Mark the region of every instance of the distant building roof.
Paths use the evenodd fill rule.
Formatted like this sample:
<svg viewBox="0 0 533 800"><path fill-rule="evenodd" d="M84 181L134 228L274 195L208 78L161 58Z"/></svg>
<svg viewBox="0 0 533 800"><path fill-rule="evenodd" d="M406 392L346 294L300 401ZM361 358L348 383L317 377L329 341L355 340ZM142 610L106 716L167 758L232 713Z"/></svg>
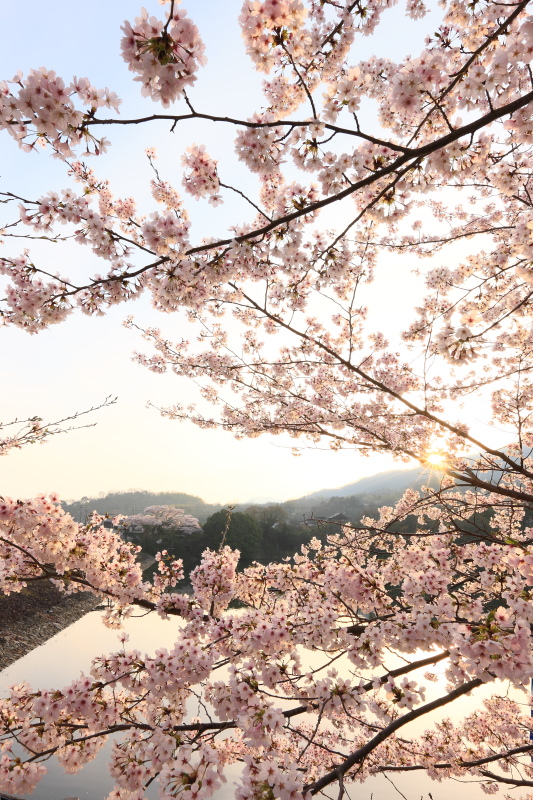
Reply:
<svg viewBox="0 0 533 800"><path fill-rule="evenodd" d="M342 512L337 512L337 513L327 518L328 523L329 522L340 522L340 523L349 521L349 518Z"/></svg>

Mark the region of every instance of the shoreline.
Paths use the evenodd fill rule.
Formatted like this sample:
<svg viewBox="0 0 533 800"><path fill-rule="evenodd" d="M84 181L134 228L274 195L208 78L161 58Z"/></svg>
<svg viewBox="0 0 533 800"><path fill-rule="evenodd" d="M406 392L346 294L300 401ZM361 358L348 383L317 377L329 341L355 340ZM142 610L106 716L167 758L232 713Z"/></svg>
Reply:
<svg viewBox="0 0 533 800"><path fill-rule="evenodd" d="M47 579L29 585L20 591L7 595L0 594L0 671L2 671L35 648L45 643L56 634L68 627L88 613L98 608L103 603L101 598L87 591L66 595L61 592ZM155 563L155 559L144 553L140 553L138 558L143 572Z"/></svg>
<svg viewBox="0 0 533 800"><path fill-rule="evenodd" d="M0 596L0 671L2 671L35 648L43 644L56 634L63 630L97 607L101 603L101 599L89 592L85 592L67 596L63 595L54 587L44 584L28 587L19 593L14 593L8 596Z"/></svg>

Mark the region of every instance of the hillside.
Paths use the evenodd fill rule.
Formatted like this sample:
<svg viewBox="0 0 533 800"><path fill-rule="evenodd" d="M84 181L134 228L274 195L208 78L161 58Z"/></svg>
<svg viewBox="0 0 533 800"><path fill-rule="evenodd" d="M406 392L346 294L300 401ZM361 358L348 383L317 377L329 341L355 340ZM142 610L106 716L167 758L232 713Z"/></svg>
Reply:
<svg viewBox="0 0 533 800"><path fill-rule="evenodd" d="M326 518L341 512L354 521L382 505L390 505L397 501L408 487L418 489L424 484L434 485L437 481L426 472L421 474L420 468L407 470L392 470L365 477L341 487L317 491L305 496L284 502L254 504L258 506L276 505L283 508L291 521L299 522L310 517ZM148 505L169 505L178 507L198 518L201 524L212 514L225 506L218 504L208 504L200 497L178 492L151 492L140 490L133 490L128 492L116 492L96 497L86 497L62 506L79 522L84 521L88 513L95 511L113 516L117 514L130 515L142 512ZM253 504L244 503L235 505L237 511L245 511Z"/></svg>
<svg viewBox="0 0 533 800"><path fill-rule="evenodd" d="M419 466L408 470L402 469L386 471L362 478L355 482L336 488L319 490L303 497L299 501L304 501L337 497L346 497L368 493L376 494L395 492L402 493L408 488L418 489L423 485L436 485L437 481L427 470L423 471Z"/></svg>
<svg viewBox="0 0 533 800"><path fill-rule="evenodd" d="M131 515L142 512L146 507L153 505L169 505L181 508L187 513L196 517L203 523L210 515L221 508L222 506L207 503L199 497L179 492L151 492L140 490L133 490L126 492L116 492L96 497L85 497L68 504L63 502L63 508L72 515L75 520L81 522L85 521L87 515L93 511L112 516L119 514L126 515Z"/></svg>

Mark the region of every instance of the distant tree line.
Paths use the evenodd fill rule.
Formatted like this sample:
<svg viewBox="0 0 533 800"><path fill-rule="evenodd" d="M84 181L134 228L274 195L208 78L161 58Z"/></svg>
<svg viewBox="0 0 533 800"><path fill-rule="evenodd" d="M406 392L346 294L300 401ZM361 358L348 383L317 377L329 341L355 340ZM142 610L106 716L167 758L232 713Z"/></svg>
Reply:
<svg viewBox="0 0 533 800"><path fill-rule="evenodd" d="M265 528L270 528L277 523L296 525L313 518L325 520L339 512L344 514L352 522L359 522L364 515L373 515L382 505L393 505L402 495L404 488L392 491L384 487L384 491L337 497L304 497L280 503L258 504L234 504L235 512L241 512L253 517ZM92 497L86 496L70 503L63 503L63 508L78 521L84 522L87 515L94 511L104 515L114 515L119 514L128 516L140 513L148 506L174 506L196 517L202 525L209 516L229 505L206 503L202 498L181 492L150 492L142 490L133 490L125 492L114 492Z"/></svg>
<svg viewBox="0 0 533 800"><path fill-rule="evenodd" d="M198 519L202 526L192 532L179 524L150 525L148 520L127 530L126 537L152 556L162 549L183 560L186 583L189 574L199 563L204 549L218 549L224 537L224 543L241 552L239 568L243 569L256 561L264 564L292 557L315 536L324 541L328 534L339 532L341 522L358 525L365 516L376 517L381 506L394 504L400 497L401 491L387 491L331 498L305 497L283 503L236 505L230 513L227 508L204 502L200 497L178 492L151 492L136 490L127 492L109 493L96 498L85 497L73 503L62 505L80 522L94 510L111 516L121 514L140 523L145 509L158 506L172 510L178 508ZM416 519L406 518L396 526L398 533L408 534L416 528ZM340 521L332 519L339 514L343 516Z"/></svg>
<svg viewBox="0 0 533 800"><path fill-rule="evenodd" d="M97 497L83 497L71 503L62 503L63 507L76 521L85 522L86 516L94 510L103 515L124 515L128 516L140 513L148 506L175 506L196 517L200 522L204 521L215 511L221 509L220 505L207 503L199 497L180 492L150 492L142 490L132 490L125 492L114 492L102 494Z"/></svg>
<svg viewBox="0 0 533 800"><path fill-rule="evenodd" d="M280 505L248 507L247 513L226 509L220 510L209 516L201 528L195 529L176 527L168 523L161 525L151 524L149 514L126 518L133 523L123 528L125 538L140 546L145 552L155 556L158 551L166 550L171 554L182 559L186 576L200 563L202 552L208 548L216 551L223 543L241 552L239 567L244 568L255 562L266 563L292 556L315 535L315 531L303 524L294 524L289 521L287 511Z"/></svg>

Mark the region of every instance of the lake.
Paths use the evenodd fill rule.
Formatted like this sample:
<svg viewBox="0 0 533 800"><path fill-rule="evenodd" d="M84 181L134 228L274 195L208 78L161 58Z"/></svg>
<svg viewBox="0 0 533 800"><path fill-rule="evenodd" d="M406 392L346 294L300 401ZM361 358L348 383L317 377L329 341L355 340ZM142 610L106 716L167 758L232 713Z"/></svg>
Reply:
<svg viewBox="0 0 533 800"><path fill-rule="evenodd" d="M92 657L120 648L116 630L106 629L101 622L101 612L90 613L25 656L0 673L0 693L15 682L28 681L33 688L63 687L81 672L88 672ZM488 797L476 783L448 779L441 782L432 781L420 772L393 776L394 784L382 775L348 789L350 794L358 800L398 800L402 797L412 800L426 799L431 792L432 800L448 800L453 793L453 800L479 800ZM114 784L106 768L111 746L109 741L94 761L88 764L77 775L68 775L52 760L47 764L49 771L31 796L33 800L60 800L72 796L85 800L104 800ZM127 647L135 648L150 654L160 647L169 647L173 644L180 622L176 619L165 621L153 614L128 620L125 627L130 637ZM432 721L448 716L457 718L478 708L482 697L494 693L496 685L492 684L431 716ZM429 727L429 716L403 728L403 734L420 732ZM238 773L236 769L218 795L218 800L228 800L233 794L232 784ZM431 700L438 690L438 684L426 683L427 690L426 699ZM146 796L151 800L157 800L157 787L151 787ZM504 693L506 689L501 683L499 689ZM431 670L438 673L440 664ZM319 657L313 653L312 662ZM499 796L503 798L504 790L500 790ZM421 674L414 679L422 680Z"/></svg>

